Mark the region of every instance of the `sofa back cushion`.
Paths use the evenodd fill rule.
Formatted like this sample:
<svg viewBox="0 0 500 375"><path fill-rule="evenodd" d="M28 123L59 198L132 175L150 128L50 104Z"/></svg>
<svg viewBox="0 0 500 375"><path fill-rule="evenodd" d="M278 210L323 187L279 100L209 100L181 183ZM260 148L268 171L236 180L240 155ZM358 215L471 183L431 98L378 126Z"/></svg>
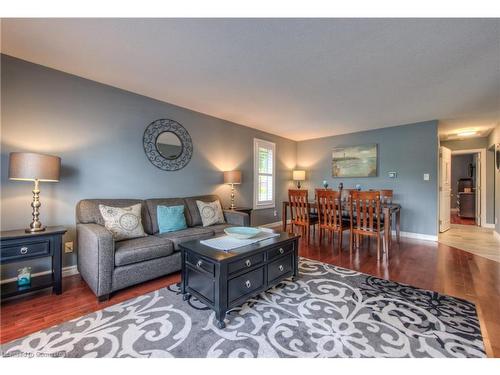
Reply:
<svg viewBox="0 0 500 375"><path fill-rule="evenodd" d="M149 217L149 221L151 225L151 232L147 232L150 234L155 234L159 233L158 221L157 212L157 206L161 205L162 206L174 206L185 205L184 199L180 198L156 198L154 199L146 199L145 202L147 209ZM184 212L188 225L189 225L187 208L186 207Z"/></svg>
<svg viewBox="0 0 500 375"><path fill-rule="evenodd" d="M153 234L151 224L151 220L145 204L143 200L135 199L85 199L78 202L76 208L76 223L88 224L91 223L102 225L104 226L104 220L99 209L99 204L115 207L128 207L140 203L141 205L141 217L143 226L146 233Z"/></svg>
<svg viewBox="0 0 500 375"><path fill-rule="evenodd" d="M192 227L193 226L197 226L202 225L202 219L196 201L198 200L204 202L212 202L217 200L221 201L217 195L204 195L202 196L196 196L192 197L184 198L186 209L187 207L187 213L186 218L188 226Z"/></svg>

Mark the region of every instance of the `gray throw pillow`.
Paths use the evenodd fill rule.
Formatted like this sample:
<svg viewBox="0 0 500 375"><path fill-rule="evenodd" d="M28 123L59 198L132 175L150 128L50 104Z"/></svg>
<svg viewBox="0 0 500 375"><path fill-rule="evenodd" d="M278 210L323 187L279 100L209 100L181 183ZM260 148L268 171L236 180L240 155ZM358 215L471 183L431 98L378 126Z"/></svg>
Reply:
<svg viewBox="0 0 500 375"><path fill-rule="evenodd" d="M127 207L112 207L100 204L99 209L104 220L105 226L112 234L115 241L147 236L146 235L143 228L141 217L141 203Z"/></svg>
<svg viewBox="0 0 500 375"><path fill-rule="evenodd" d="M219 200L212 202L205 202L197 200L196 202L199 210L202 221L204 227L216 224L221 224L225 223L224 217L221 205Z"/></svg>

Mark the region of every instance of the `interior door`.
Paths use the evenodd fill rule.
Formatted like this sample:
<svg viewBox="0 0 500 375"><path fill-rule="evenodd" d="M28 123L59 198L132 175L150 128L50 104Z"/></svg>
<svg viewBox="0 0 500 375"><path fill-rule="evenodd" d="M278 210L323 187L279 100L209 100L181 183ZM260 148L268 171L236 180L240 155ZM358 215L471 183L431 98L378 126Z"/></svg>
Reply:
<svg viewBox="0 0 500 375"><path fill-rule="evenodd" d="M451 201L451 150L445 147L440 147L440 176L439 187L440 195L439 206L439 231L443 232L450 229L450 225L451 217L450 213Z"/></svg>
<svg viewBox="0 0 500 375"><path fill-rule="evenodd" d="M482 161L481 158L481 154L480 152L476 154L476 160L475 177L474 175L475 183L475 199L476 197L475 206L475 217L476 225L480 226L481 224L481 169L481 165Z"/></svg>

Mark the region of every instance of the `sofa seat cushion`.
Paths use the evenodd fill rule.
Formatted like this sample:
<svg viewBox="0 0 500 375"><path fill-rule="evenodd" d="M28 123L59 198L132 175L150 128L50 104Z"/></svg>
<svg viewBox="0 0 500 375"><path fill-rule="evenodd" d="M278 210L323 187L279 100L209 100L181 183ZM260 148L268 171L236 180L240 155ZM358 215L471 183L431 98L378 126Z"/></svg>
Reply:
<svg viewBox="0 0 500 375"><path fill-rule="evenodd" d="M166 239L155 236L148 236L146 237L138 238L116 242L115 243L115 266L118 267L135 263L167 256L172 254L174 250L172 242Z"/></svg>
<svg viewBox="0 0 500 375"><path fill-rule="evenodd" d="M193 240L202 239L206 239L214 236L214 230L210 227L200 227L192 227L182 230L171 232L169 232L157 235L158 237L163 239L167 239L174 244L174 250L176 251L180 250L179 248L179 244L185 242Z"/></svg>
<svg viewBox="0 0 500 375"><path fill-rule="evenodd" d="M230 227L231 227L235 225L225 224L215 224L205 228L213 230L216 236L217 235L224 234L224 229Z"/></svg>

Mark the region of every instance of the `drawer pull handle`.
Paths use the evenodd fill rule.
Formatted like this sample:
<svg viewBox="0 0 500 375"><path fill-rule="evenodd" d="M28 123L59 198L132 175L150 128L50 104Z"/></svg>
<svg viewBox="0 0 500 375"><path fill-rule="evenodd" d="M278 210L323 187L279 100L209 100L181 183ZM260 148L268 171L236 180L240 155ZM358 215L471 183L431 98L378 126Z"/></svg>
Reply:
<svg viewBox="0 0 500 375"><path fill-rule="evenodd" d="M201 261L203 260L198 260L197 264L195 265L199 268L201 268L203 262Z"/></svg>
<svg viewBox="0 0 500 375"><path fill-rule="evenodd" d="M251 266L251 262L248 258L245 263L246 266L249 267Z"/></svg>
<svg viewBox="0 0 500 375"><path fill-rule="evenodd" d="M20 253L24 255L25 254L28 252L28 247L21 247L20 252Z"/></svg>
<svg viewBox="0 0 500 375"><path fill-rule="evenodd" d="M283 272L283 268L284 270L283 265L279 265L279 267L278 267L281 272Z"/></svg>
<svg viewBox="0 0 500 375"><path fill-rule="evenodd" d="M284 252L283 248L280 248L279 251L280 254L283 254Z"/></svg>
<svg viewBox="0 0 500 375"><path fill-rule="evenodd" d="M245 283L245 284L247 288L251 288L251 283L248 279Z"/></svg>

